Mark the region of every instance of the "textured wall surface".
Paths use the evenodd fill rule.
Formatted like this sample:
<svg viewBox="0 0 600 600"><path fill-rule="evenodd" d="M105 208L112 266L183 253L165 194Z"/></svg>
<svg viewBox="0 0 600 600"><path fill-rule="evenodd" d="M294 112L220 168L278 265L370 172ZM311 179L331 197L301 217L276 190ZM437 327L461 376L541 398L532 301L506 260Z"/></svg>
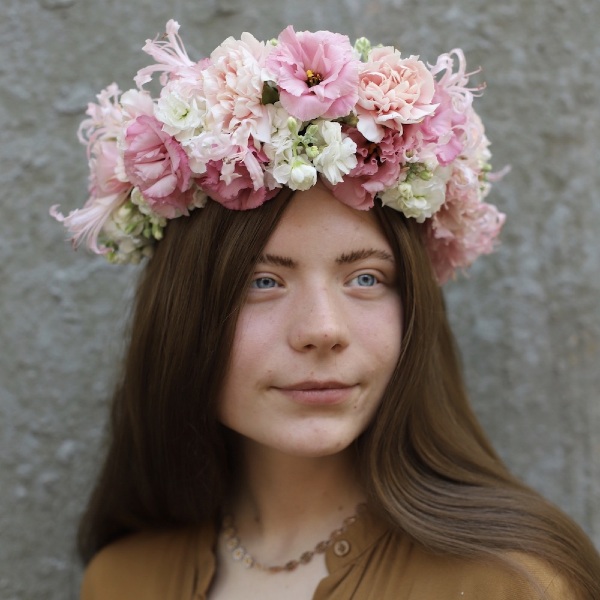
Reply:
<svg viewBox="0 0 600 600"><path fill-rule="evenodd" d="M598 101L600 94L599 0L427 0L249 0L2 0L0 27L0 179L2 194L0 217L0 595L3 600L61 600L77 598L80 570L73 548L74 531L101 454L107 399L114 381L136 269L113 267L67 247L61 227L48 218L48 206L60 202L65 211L80 205L86 197L86 161L74 135L86 105L102 87L114 80L123 88L132 86L131 78L146 58L139 50L145 39L161 31L170 16L180 20L189 51L200 59L228 36L247 30L266 40L291 22L298 29L329 29L398 45L406 53L419 53L431 62L441 52L460 45L473 68L483 64L488 90L478 105L493 143L495 167L512 163L512 173L494 190L493 200L509 215L499 252L478 262L468 278L448 286L447 295L476 410L503 457L518 474L573 516L600 546L600 205L600 140Z"/></svg>

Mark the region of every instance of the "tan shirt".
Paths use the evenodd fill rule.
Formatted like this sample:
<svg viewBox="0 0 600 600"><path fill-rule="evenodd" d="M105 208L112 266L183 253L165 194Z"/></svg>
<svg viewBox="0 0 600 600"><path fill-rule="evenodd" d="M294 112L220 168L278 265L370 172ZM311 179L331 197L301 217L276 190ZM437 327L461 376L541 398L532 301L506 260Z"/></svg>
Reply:
<svg viewBox="0 0 600 600"><path fill-rule="evenodd" d="M404 536L389 530L384 524L369 514L364 514L327 548L326 558L328 574L318 585L312 600L532 600L540 598L530 583L507 568L494 564L431 554ZM122 539L103 549L93 560L85 572L81 600L205 600L215 572L216 561L213 549L216 543L216 532L212 524L201 528L141 533ZM537 581L547 600L569 600L576 599L565 580L540 561L527 556L514 555L515 560Z"/></svg>

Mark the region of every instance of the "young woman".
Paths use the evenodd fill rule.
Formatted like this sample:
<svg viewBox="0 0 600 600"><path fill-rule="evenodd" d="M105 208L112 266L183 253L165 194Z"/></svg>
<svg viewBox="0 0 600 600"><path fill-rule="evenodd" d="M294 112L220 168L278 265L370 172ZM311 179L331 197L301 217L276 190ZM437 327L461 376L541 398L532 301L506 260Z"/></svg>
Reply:
<svg viewBox="0 0 600 600"><path fill-rule="evenodd" d="M137 74L140 87L155 70L164 72L158 101L141 89L120 95L113 86L98 97L81 129L92 167L91 197L84 209L62 217L75 238L117 263L152 255L140 280L123 375L114 397L110 443L104 466L80 529L80 550L87 567L81 595L85 600L223 598L467 600L600 598L600 557L584 534L565 516L510 475L491 446L469 407L439 284L492 246L504 217L486 202L487 141L472 105L461 53L443 55L433 67L361 40L352 48L343 35L285 30L276 43L262 44L249 35L227 40L205 61L191 62L179 40L177 23L169 22L165 41L148 41L146 49L158 62Z"/></svg>

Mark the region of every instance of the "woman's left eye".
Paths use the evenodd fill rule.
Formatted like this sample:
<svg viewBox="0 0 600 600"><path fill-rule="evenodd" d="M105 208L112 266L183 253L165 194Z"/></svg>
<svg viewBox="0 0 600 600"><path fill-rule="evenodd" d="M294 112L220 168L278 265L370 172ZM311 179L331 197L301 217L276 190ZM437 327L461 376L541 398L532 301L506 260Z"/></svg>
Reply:
<svg viewBox="0 0 600 600"><path fill-rule="evenodd" d="M360 287L373 287L379 282L376 276L372 274L367 273L363 273L353 278L349 283L354 284Z"/></svg>

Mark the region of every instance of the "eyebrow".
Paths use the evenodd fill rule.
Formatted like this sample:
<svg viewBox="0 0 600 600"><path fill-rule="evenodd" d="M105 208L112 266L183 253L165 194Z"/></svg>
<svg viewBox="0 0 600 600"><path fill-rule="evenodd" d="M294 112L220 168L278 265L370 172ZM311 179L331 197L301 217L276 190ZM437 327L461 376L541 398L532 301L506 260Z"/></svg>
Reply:
<svg viewBox="0 0 600 600"><path fill-rule="evenodd" d="M394 263L394 258L389 252L377 249L362 249L360 250L355 250L349 253L344 253L336 258L336 264L350 264L362 260L374 257ZM257 263L284 267L293 269L297 267L298 263L289 257L271 254L263 254L258 257Z"/></svg>
<svg viewBox="0 0 600 600"><path fill-rule="evenodd" d="M344 253L335 260L339 264L347 264L374 257L394 263L394 259L392 255L386 251L375 249L363 249L361 250L356 250L348 254Z"/></svg>
<svg viewBox="0 0 600 600"><path fill-rule="evenodd" d="M294 268L298 266L298 263L291 258L278 255L268 254L263 254L258 257L257 263L284 267L289 268Z"/></svg>

